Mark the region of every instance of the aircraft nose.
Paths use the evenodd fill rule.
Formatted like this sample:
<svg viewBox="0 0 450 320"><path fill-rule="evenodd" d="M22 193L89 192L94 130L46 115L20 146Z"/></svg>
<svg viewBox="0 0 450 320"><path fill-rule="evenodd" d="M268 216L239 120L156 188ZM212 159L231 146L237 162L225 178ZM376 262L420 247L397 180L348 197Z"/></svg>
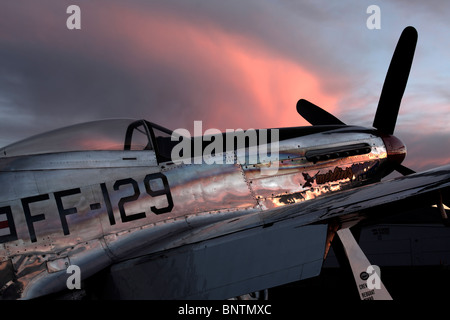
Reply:
<svg viewBox="0 0 450 320"><path fill-rule="evenodd" d="M388 160L393 162L396 163L401 164L405 158L407 152L405 144L398 138L392 135L381 136L387 150L387 154Z"/></svg>

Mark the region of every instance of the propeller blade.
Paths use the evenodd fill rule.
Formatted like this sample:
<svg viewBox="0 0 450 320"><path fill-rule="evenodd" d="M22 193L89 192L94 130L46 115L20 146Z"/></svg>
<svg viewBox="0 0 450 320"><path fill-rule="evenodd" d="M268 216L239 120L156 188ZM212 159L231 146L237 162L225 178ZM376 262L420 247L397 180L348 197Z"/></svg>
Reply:
<svg viewBox="0 0 450 320"><path fill-rule="evenodd" d="M346 125L334 116L329 113L316 105L304 99L300 99L297 103L297 112L306 120L312 125Z"/></svg>
<svg viewBox="0 0 450 320"><path fill-rule="evenodd" d="M375 274L376 270L372 264L369 261L359 245L352 235L351 231L347 228L338 230L337 233L343 246L352 270L361 300L392 300L391 296L382 282L378 273Z"/></svg>
<svg viewBox="0 0 450 320"><path fill-rule="evenodd" d="M393 55L382 90L379 102L373 124L373 126L382 132L388 134L393 134L402 98L405 90L411 67L413 59L418 36L415 28L410 26L403 30Z"/></svg>
<svg viewBox="0 0 450 320"><path fill-rule="evenodd" d="M404 176L405 176L416 173L415 171L409 168L404 166L399 163L397 163L394 165L394 169L398 172Z"/></svg>

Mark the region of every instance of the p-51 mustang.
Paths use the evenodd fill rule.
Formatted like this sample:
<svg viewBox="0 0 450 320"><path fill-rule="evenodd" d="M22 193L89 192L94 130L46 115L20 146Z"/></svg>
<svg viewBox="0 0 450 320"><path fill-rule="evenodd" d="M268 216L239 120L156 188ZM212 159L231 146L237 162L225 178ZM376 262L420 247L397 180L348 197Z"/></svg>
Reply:
<svg viewBox="0 0 450 320"><path fill-rule="evenodd" d="M237 156L242 150L235 148L214 154L226 160L223 164L193 161L189 163L173 161L172 156L177 143L172 139L172 131L144 120L107 120L72 126L35 136L0 149L0 297L4 299L26 299L67 293L70 266L77 266L82 289L99 297L130 299L224 299L319 275L331 243L340 240L350 263L362 298L391 298L385 288L370 290L360 276L370 265L348 228L412 207L437 205L446 219L443 203L450 188L450 165L417 174L400 164L406 156L406 146L393 135L400 104L407 82L417 39L417 31L409 26L402 33L389 68L372 128L349 126L310 102L299 100L296 110L313 126L305 127L278 128L277 158L259 157L256 163L248 164ZM201 137L203 151L220 138L227 138L228 132L214 137ZM382 178L398 170L404 177L381 182ZM245 145L244 151L251 156L253 146ZM275 140L265 144L269 151Z"/></svg>

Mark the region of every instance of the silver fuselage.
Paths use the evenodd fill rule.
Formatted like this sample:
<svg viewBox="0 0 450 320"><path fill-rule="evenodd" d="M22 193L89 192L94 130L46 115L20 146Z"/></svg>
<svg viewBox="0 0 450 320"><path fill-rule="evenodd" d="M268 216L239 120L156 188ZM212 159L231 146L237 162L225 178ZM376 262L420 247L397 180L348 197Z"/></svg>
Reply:
<svg viewBox="0 0 450 320"><path fill-rule="evenodd" d="M276 170L266 171L261 169L273 166L273 160L269 163L246 164L238 162L219 164L176 164L171 161L159 162L154 150L80 151L6 157L0 159L0 216L4 222L0 234L0 273L10 268L17 279L19 298L32 298L64 289L67 265L72 264L80 266L83 278L87 278L117 261L184 245L194 241L192 235L199 234L206 228L213 228L218 221L229 221L247 214L257 220L261 212L269 213L277 208L319 197L380 179L380 173L387 158L387 151L382 139L373 131L364 128L343 126L286 139L279 141L279 154ZM223 231L218 226L214 236L220 236ZM354 146L355 152L351 154L345 146ZM367 151L355 150L364 145ZM328 157L325 152L335 152ZM318 154L322 158L314 158Z"/></svg>

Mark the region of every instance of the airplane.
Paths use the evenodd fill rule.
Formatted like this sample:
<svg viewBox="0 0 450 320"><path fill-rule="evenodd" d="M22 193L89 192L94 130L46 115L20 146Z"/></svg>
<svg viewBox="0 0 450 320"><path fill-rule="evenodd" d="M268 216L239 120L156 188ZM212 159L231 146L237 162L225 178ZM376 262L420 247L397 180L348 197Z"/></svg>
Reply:
<svg viewBox="0 0 450 320"><path fill-rule="evenodd" d="M266 142L267 149L276 150L276 158L258 157L256 163L249 164L238 157L239 151L251 156L254 150L248 141L242 149L236 148L214 153L226 163L207 163L206 159L189 163L172 160L173 152L182 138L174 141L174 131L145 120L113 119L89 122L47 132L0 148L0 299L23 299L66 297L76 291L90 297L117 299L225 299L247 295L264 297L267 288L318 276L331 245L341 246L351 267L361 299L392 299L385 286L369 289L366 278L373 275L370 263L363 253L350 229L413 208L437 205L446 224L448 220L444 203L448 204L450 185L450 165L418 173L402 165L406 155L406 146L394 133L400 105L410 72L417 40L417 29L408 27L403 30L393 55L382 90L372 128L347 125L323 109L304 99L297 101L297 112L313 126L277 128L278 140ZM231 134L226 133L200 137L202 150ZM401 177L381 180L394 171L401 173ZM191 138L192 147L196 149L196 138ZM185 160L192 156L184 153Z"/></svg>

